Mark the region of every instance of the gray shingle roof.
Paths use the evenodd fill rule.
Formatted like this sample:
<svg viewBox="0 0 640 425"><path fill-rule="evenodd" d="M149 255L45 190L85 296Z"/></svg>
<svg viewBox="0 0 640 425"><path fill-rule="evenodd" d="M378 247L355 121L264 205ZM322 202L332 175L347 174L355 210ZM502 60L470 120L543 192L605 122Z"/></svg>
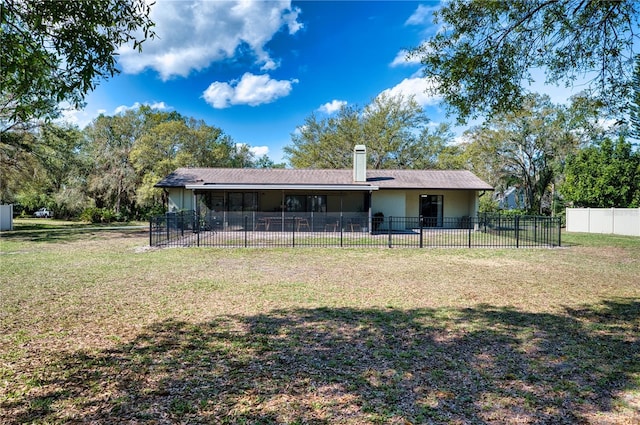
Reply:
<svg viewBox="0 0 640 425"><path fill-rule="evenodd" d="M227 184L264 184L265 186L282 184L295 185L351 185L376 186L382 189L441 189L494 190L491 186L469 171L461 170L367 170L367 182L353 182L353 171L349 169L334 170L328 169L267 169L213 168L179 168L156 184L157 187L184 187L188 185Z"/></svg>

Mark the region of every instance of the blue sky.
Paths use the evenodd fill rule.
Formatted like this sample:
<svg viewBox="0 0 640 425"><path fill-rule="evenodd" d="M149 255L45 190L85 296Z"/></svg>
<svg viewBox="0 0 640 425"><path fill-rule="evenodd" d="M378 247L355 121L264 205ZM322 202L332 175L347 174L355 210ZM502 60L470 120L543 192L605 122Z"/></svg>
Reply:
<svg viewBox="0 0 640 425"><path fill-rule="evenodd" d="M229 0L183 1L157 0L151 15L158 38L145 42L142 53L135 52L128 46L121 48L118 62L122 73L102 83L88 96L85 109L66 114L66 118L82 127L101 113L109 115L144 103L165 110L173 110L220 128L237 142L249 145L258 156L266 154L277 163L283 160L282 148L290 143L292 134L312 112L321 118L332 113L342 104L363 106L385 91L415 96L433 122L454 121L454 117L446 118L437 98L427 96L424 92L428 82L421 77L420 64L405 61L404 49L417 46L437 30L431 22L431 12L438 7L439 2L386 1L233 1Z"/></svg>

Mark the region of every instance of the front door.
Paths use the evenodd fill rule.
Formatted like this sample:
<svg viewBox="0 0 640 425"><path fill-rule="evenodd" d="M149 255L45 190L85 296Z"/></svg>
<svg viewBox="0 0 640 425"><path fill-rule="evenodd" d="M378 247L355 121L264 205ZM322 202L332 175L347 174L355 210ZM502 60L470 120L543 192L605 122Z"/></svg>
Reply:
<svg viewBox="0 0 640 425"><path fill-rule="evenodd" d="M422 225L425 227L442 227L443 215L442 216L443 206L443 195L421 195L420 200L420 211L422 218Z"/></svg>

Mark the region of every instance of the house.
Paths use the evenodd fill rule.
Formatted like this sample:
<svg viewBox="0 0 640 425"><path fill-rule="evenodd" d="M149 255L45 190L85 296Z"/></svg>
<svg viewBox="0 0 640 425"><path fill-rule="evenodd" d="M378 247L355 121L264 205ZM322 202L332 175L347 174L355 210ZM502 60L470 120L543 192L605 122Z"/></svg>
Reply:
<svg viewBox="0 0 640 425"><path fill-rule="evenodd" d="M498 202L499 209L504 210L511 210L518 209L520 210L525 208L525 202L524 193L519 187L511 186L502 191L498 191L494 192L494 200Z"/></svg>
<svg viewBox="0 0 640 425"><path fill-rule="evenodd" d="M479 196L494 189L469 171L455 170L366 170L366 146L359 145L354 148L353 169L233 169L211 168L179 168L155 185L166 190L169 211L194 210L211 226L223 228L248 224L252 229L283 230L288 224L300 230L325 230L342 222L352 230L372 231L406 226L447 227L454 227L464 219L478 214ZM393 224L392 217L414 219ZM418 217L422 217L422 222L418 224Z"/></svg>

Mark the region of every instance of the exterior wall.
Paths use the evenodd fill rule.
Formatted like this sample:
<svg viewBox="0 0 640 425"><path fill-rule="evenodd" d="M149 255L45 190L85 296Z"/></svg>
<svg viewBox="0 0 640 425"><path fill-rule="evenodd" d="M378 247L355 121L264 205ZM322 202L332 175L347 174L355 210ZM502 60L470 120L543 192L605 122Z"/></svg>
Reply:
<svg viewBox="0 0 640 425"><path fill-rule="evenodd" d="M168 188L168 211L194 210L195 209L193 191L180 188Z"/></svg>
<svg viewBox="0 0 640 425"><path fill-rule="evenodd" d="M372 213L380 211L386 216L409 217L416 217L420 215L420 195L443 195L443 217L453 217L476 216L478 209L477 191L459 190L398 190L396 191L379 191L373 193L372 202Z"/></svg>
<svg viewBox="0 0 640 425"><path fill-rule="evenodd" d="M569 232L581 232L590 233L613 234L633 236L640 236L640 208L635 209L633 208L626 209L622 208L566 208L566 230Z"/></svg>
<svg viewBox="0 0 640 425"><path fill-rule="evenodd" d="M477 215L479 202L477 191L459 190L380 190L372 192L371 203L371 213L382 212L385 217L393 216L398 217L416 217L420 215L420 195L443 195L443 217L460 217ZM334 192L318 192L327 196L327 212L365 212L365 198L368 194L358 192L338 194ZM169 188L168 193L168 211L195 210L193 191L180 188ZM281 190L275 191L260 191L258 196L259 210L266 211L279 211L282 203L283 195ZM288 191L285 194L301 193Z"/></svg>
<svg viewBox="0 0 640 425"><path fill-rule="evenodd" d="M398 217L407 217L407 206L406 208L407 197L406 192L401 190L384 190L382 191L377 191L372 194L372 214L379 212L383 213L385 217L393 216ZM415 213L410 216L416 216L419 214Z"/></svg>

